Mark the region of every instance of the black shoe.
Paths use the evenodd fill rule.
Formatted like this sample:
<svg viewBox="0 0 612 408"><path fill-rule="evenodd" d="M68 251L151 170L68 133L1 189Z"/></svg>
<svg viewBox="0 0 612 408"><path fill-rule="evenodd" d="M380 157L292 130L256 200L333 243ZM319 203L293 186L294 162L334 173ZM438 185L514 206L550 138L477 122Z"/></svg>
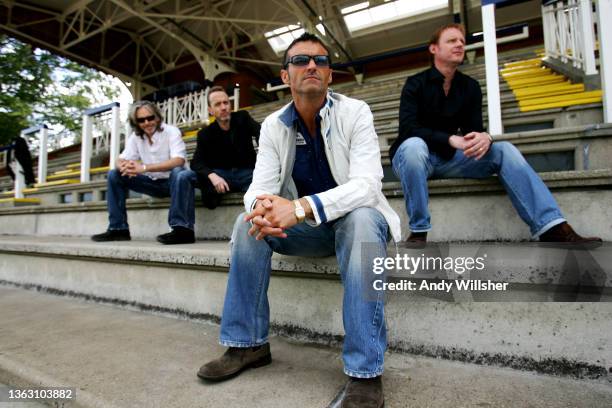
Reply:
<svg viewBox="0 0 612 408"><path fill-rule="evenodd" d="M539 240L543 245L564 248L587 249L594 249L600 247L602 244L602 239L598 237L583 237L576 233L573 229L566 221L551 228L542 234L540 236Z"/></svg>
<svg viewBox="0 0 612 408"><path fill-rule="evenodd" d="M426 247L427 241L427 232L412 232L410 235L400 246L410 249L421 249Z"/></svg>
<svg viewBox="0 0 612 408"><path fill-rule="evenodd" d="M183 227L176 226L178 227L173 227L173 230L171 232L157 236L157 241L165 245L184 244L195 243L195 235L193 230Z"/></svg>
<svg viewBox="0 0 612 408"><path fill-rule="evenodd" d="M131 240L130 232L126 229L127 230L108 230L104 233L98 234L91 236L91 240L96 242L119 241L127 241Z"/></svg>
<svg viewBox="0 0 612 408"><path fill-rule="evenodd" d="M202 366L197 374L200 378L210 381L222 381L234 377L246 369L261 367L271 363L271 356L269 343L257 347L241 348L230 347L220 358L213 360Z"/></svg>
<svg viewBox="0 0 612 408"><path fill-rule="evenodd" d="M384 407L384 398L382 381L381 376L366 379L350 377L345 389L345 393L340 406L342 408L380 408Z"/></svg>

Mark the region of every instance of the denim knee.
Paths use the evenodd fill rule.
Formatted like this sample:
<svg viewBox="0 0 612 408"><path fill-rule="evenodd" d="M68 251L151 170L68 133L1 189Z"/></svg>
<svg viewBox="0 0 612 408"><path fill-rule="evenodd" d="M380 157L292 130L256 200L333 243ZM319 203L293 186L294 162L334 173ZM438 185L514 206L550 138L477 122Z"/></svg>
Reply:
<svg viewBox="0 0 612 408"><path fill-rule="evenodd" d="M491 145L491 153L495 162L501 164L503 159L506 164L523 165L527 165L527 163L520 151L511 143L506 141L501 142L496 142Z"/></svg>
<svg viewBox="0 0 612 408"><path fill-rule="evenodd" d="M244 222L244 218L247 214L246 212L242 212L235 220L230 241L230 245L235 244L236 238L240 238L251 237L248 235L248 231L252 225L248 222Z"/></svg>
<svg viewBox="0 0 612 408"><path fill-rule="evenodd" d="M170 177L174 180L179 183L187 182L191 182L191 179L196 177L194 172L191 170L186 169L181 167L176 167L171 171L171 175Z"/></svg>
<svg viewBox="0 0 612 408"><path fill-rule="evenodd" d="M109 183L118 184L122 182L122 176L118 169L113 169L108 172L107 179Z"/></svg>
<svg viewBox="0 0 612 408"><path fill-rule="evenodd" d="M352 211L343 217L345 218L342 228L347 235L355 242L369 243L382 242L386 242L387 238L388 229L386 221L380 212L374 208L366 207L361 207Z"/></svg>
<svg viewBox="0 0 612 408"><path fill-rule="evenodd" d="M175 167L171 170L169 178L173 180L174 179L180 178L182 174L185 169L182 167Z"/></svg>
<svg viewBox="0 0 612 408"><path fill-rule="evenodd" d="M427 145L424 140L418 137L411 137L404 141L400 146L396 152L392 162L394 171L401 178L402 173L408 170L424 168L429 157L429 150Z"/></svg>

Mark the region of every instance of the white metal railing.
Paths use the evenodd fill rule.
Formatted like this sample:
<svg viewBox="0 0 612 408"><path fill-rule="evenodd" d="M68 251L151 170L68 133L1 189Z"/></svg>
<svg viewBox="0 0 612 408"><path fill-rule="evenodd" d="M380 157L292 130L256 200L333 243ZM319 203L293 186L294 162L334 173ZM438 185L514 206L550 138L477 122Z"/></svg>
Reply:
<svg viewBox="0 0 612 408"><path fill-rule="evenodd" d="M92 153L97 156L99 154L110 150L110 143L112 123L112 110L109 110L93 116L92 117Z"/></svg>
<svg viewBox="0 0 612 408"><path fill-rule="evenodd" d="M179 127L187 127L199 125L203 123L209 124L208 99L208 93L210 88L207 87L206 89L190 93L184 96L170 98L158 103L158 105L166 123ZM233 105L233 110L237 111L239 107L239 87L235 87L233 95L229 98Z"/></svg>
<svg viewBox="0 0 612 408"><path fill-rule="evenodd" d="M25 138L29 135L37 134L36 144L37 146L38 162L37 169L38 167L37 182L42 183L46 182L47 170L48 139L48 127L44 124L26 129L21 132L21 136ZM17 192L17 185L14 190Z"/></svg>
<svg viewBox="0 0 612 408"><path fill-rule="evenodd" d="M99 107L86 110L83 116L83 128L81 142L81 165L80 178L82 183L90 181L90 164L93 151L97 154L107 151L110 153L109 164L111 169L115 167L115 163L119 153L121 141L121 129L119 115L120 105L117 101L110 104Z"/></svg>
<svg viewBox="0 0 612 408"><path fill-rule="evenodd" d="M542 7L545 49L546 56L558 59L564 63L571 63L573 67L583 72L587 75L597 75L595 56L595 32L593 22L593 0L561 0L546 2Z"/></svg>
<svg viewBox="0 0 612 408"><path fill-rule="evenodd" d="M181 97L170 98L158 104L164 118L165 122L178 127L190 126L208 121L208 106L207 101L208 87L207 89L193 92Z"/></svg>

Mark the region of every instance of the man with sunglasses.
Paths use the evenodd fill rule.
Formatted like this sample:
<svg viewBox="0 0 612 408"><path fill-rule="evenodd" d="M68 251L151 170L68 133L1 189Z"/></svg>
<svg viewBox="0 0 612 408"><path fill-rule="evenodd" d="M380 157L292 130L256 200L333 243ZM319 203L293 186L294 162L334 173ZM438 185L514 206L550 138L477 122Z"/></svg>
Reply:
<svg viewBox="0 0 612 408"><path fill-rule="evenodd" d="M387 239L391 235L397 242L400 238L400 223L398 215L392 210L381 190L383 174L378 141L369 107L363 102L328 91L332 76L329 53L324 44L314 35L306 33L291 43L285 53L281 79L290 87L293 101L265 119L262 125L258 155L252 183L244 198L246 212L238 217L234 226L229 276L221 324L220 343L229 348L222 357L202 366L197 376L209 381L225 380L248 368L263 366L272 362L268 340L269 314L267 294L273 252L289 255L316 257L336 255L343 284L343 316L345 335L343 352L344 372L349 376L341 407L382 407L384 399L381 380L386 342L383 293L371 290L373 258L386 256Z"/></svg>
<svg viewBox="0 0 612 408"><path fill-rule="evenodd" d="M138 101L132 105L128 116L133 132L128 139L124 150L117 160L116 167L108 173L106 195L109 214L109 225L106 232L91 236L92 241L122 241L131 239L127 218L126 201L130 190L156 197L171 197L171 202L168 217L168 222L173 231L158 236L157 240L163 244L183 244L195 242L194 227L195 216L194 199L194 186L196 182L196 176L194 172L184 167L186 160L186 149L180 130L163 122L161 113L154 103L146 101Z"/></svg>

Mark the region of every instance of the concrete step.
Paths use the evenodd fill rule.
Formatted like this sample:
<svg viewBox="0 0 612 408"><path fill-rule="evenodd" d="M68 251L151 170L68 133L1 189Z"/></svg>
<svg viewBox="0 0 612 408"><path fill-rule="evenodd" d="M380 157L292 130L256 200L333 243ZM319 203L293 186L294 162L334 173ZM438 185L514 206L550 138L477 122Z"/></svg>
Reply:
<svg viewBox="0 0 612 408"><path fill-rule="evenodd" d="M573 132L575 127L606 126L597 124L602 120L601 104L576 106L566 109L558 108L526 113L521 113L517 107L505 108L506 116L503 123L510 129L521 125L542 124L547 128L554 128L556 133ZM379 106L387 106L383 109L372 105L375 121L375 126L381 147L390 146L398 135L398 118L399 100L388 100L388 95L380 98ZM196 148L196 140L192 139L186 142L188 157L192 156ZM506 135L502 135L499 140L505 140ZM7 188L12 190L12 184L7 184Z"/></svg>
<svg viewBox="0 0 612 408"><path fill-rule="evenodd" d="M484 252L494 264L487 267L495 282L509 282L513 295L493 295L486 300L475 297L466 300L462 294L445 295L434 293L387 293L386 319L389 331L389 345L392 350L468 362L509 367L603 381L611 379L608 370L612 367L612 347L608 340L611 334L612 300L611 245L580 253L597 261L604 277L600 283L599 304L588 297L574 297L577 303L550 302L559 295L561 277L555 265L568 257L567 251L554 249L542 254L541 249L528 246L506 248L492 244L439 247L453 257ZM217 323L221 315L229 262L229 247L226 242L201 242L169 248L152 242L95 243L80 239L61 239L0 236L0 285L31 289L53 294L110 303L129 308L170 314L184 318L203 318ZM274 255L272 261L273 276L270 283L271 325L275 333L321 344L337 344L343 333L341 311L342 286L339 279L335 258L303 258ZM103 319L87 316L100 327L90 335L108 339L115 336L106 329L114 326ZM73 320L42 307L41 310L64 321ZM11 325L2 324L3 332L17 329ZM91 343L72 338L71 345ZM432 280L424 275L415 275L421 279ZM449 271L447 281L454 281ZM71 328L76 337L81 332ZM24 309L18 312L31 317ZM134 340L131 345L143 347ZM144 331L150 337L154 331Z"/></svg>
<svg viewBox="0 0 612 408"><path fill-rule="evenodd" d="M521 112L517 106L510 106L502 108L502 123L507 132L511 132L514 127L532 124L544 124L551 128L557 128L572 127L582 125L591 125L603 122L603 113L601 103L578 105L565 108L554 108L528 112ZM377 131L385 130L396 132L399 125L398 110L385 110L387 111L377 113L373 120ZM487 127L487 115L486 105L483 108L483 117L485 128Z"/></svg>
<svg viewBox="0 0 612 408"><path fill-rule="evenodd" d="M24 206L29 206L40 205L41 202L40 199L34 198L20 198L8 197L6 198L0 198L0 208L8 208Z"/></svg>
<svg viewBox="0 0 612 408"><path fill-rule="evenodd" d="M597 124L563 128L557 128L504 134L495 138L496 141L508 141L512 143L529 159L532 155L553 154L564 152L571 157L574 166L572 170L587 169L591 170L610 168L610 158L612 154L612 124ZM387 142L381 146L381 154L383 166L390 166L389 150L397 135L392 129L386 129L383 133L379 133L379 138Z"/></svg>
<svg viewBox="0 0 612 408"><path fill-rule="evenodd" d="M0 288L1 328L0 382L23 387L62 385L76 388L76 400L69 405L80 408L159 407L301 407L305 408L326 407L345 382L338 347L308 346L279 336L271 336L272 364L256 370L250 370L225 383L211 384L202 382L194 375L201 364L221 354L224 349L217 345L218 327L203 316L193 316L188 320L144 313L135 305L130 310L16 289ZM395 352L387 352L384 378L386 407L446 407L467 406L594 407L605 406L612 396L612 388L604 381L575 379L417 356Z"/></svg>
<svg viewBox="0 0 612 408"><path fill-rule="evenodd" d="M430 235L431 240L436 241L529 240L528 230L517 215L498 180L494 177L484 180L451 179L429 181L430 207L434 228ZM552 172L540 173L544 181L551 189L568 220L583 234L600 236L607 240L612 240L612 205L612 169L602 170ZM32 207L0 208L0 234L12 234L46 236L62 235L87 237L106 230L108 217L105 201L75 202L71 204L51 204ZM150 239L168 231L167 218L168 199L137 198L128 200L127 207L132 237ZM213 211L196 206L196 236L202 239L229 239L235 218L244 211L241 194L230 194L224 198L221 206ZM407 221L402 189L398 182L384 183L384 191L392 206L402 219L403 235L407 236ZM88 186L95 197L100 197L104 184L95 181ZM497 220L471 227L469 220ZM88 184L79 184L80 190L71 192L77 195L87 191ZM57 190L69 188L61 185Z"/></svg>

